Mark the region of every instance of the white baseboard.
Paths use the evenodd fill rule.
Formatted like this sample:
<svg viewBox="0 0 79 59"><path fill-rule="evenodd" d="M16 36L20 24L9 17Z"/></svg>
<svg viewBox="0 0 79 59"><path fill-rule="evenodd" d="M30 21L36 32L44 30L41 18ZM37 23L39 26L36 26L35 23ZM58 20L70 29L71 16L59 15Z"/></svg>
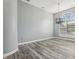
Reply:
<svg viewBox="0 0 79 59"><path fill-rule="evenodd" d="M12 51L8 53L3 54L3 58L7 58L6 57L11 55L18 51L18 48L17 48Z"/></svg>
<svg viewBox="0 0 79 59"><path fill-rule="evenodd" d="M53 38L55 38L67 40L73 40L71 38L67 38L61 37L47 37L49 38L40 39L32 41L19 43L18 45L22 45L30 43L35 42L46 40Z"/></svg>
<svg viewBox="0 0 79 59"><path fill-rule="evenodd" d="M53 38L54 37L49 37L47 38L46 38L35 40L27 42L23 42L18 44L18 45L22 45L30 43L35 42L41 41Z"/></svg>

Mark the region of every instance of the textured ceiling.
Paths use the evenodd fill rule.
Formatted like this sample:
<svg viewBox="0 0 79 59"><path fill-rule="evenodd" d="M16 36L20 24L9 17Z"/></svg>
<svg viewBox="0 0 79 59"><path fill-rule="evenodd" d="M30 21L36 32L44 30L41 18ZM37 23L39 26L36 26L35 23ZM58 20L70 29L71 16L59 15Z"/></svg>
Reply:
<svg viewBox="0 0 79 59"><path fill-rule="evenodd" d="M29 1L25 0L21 0L24 1L26 3L28 3L34 6L45 10L52 13L58 12L58 1L60 2L59 10L61 11L64 10L74 7L75 7L75 1L74 0L27 0Z"/></svg>

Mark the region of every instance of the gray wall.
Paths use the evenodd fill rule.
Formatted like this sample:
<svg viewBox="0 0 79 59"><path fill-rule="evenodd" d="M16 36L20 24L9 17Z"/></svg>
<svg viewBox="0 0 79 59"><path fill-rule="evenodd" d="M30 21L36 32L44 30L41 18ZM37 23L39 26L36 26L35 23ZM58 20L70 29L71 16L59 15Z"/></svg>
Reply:
<svg viewBox="0 0 79 59"><path fill-rule="evenodd" d="M30 5L19 0L18 1L18 39L19 43L24 42L26 42L36 40L43 38L46 38L54 36L53 35L53 18L52 14L38 8Z"/></svg>
<svg viewBox="0 0 79 59"><path fill-rule="evenodd" d="M3 50L4 54L7 53L8 53L17 48L17 42L18 44L17 39L17 0L4 0L3 3L4 3L3 10L4 14L3 12Z"/></svg>

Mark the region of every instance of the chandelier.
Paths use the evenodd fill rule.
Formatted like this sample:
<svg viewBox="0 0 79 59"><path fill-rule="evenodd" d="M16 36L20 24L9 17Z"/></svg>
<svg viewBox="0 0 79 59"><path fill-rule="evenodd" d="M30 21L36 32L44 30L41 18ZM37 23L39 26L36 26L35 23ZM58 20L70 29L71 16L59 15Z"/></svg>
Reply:
<svg viewBox="0 0 79 59"><path fill-rule="evenodd" d="M59 12L60 12L60 0L58 0L58 4L57 2L58 8L58 15L57 13L58 17L56 19L56 23L59 24L60 24L64 21L61 20Z"/></svg>

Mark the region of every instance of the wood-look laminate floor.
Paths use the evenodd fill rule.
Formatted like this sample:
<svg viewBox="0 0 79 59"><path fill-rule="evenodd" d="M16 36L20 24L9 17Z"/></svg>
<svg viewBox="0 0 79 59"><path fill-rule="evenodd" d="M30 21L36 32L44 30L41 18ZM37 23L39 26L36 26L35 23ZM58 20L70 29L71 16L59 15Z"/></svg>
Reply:
<svg viewBox="0 0 79 59"><path fill-rule="evenodd" d="M20 51L19 49L19 54L20 58L18 59L75 59L75 42L70 40L65 40L54 38L56 39L50 39L38 42L29 43L29 44L20 45L19 47Z"/></svg>

